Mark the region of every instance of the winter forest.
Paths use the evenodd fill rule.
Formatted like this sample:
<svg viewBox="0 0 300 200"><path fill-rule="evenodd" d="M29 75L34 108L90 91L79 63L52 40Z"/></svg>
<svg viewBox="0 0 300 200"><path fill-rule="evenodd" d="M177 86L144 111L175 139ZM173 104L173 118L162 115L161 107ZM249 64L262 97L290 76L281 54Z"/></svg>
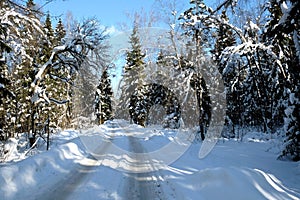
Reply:
<svg viewBox="0 0 300 200"><path fill-rule="evenodd" d="M176 91L193 94L196 98L187 106L196 113L192 118L197 118L195 134L200 136L195 139L203 140L211 118L213 99L210 93L211 86L204 78L218 72L223 80L226 103L222 137L241 139L246 129L251 128L262 131L270 138L278 134L283 138L282 149L278 159L300 161L300 112L299 108L300 66L300 6L298 0L281 0L247 1L224 0L214 7L209 7L201 0L191 0L188 8L181 12L177 12L175 5L177 1L157 1L161 9L152 14L160 17L146 18L136 13L133 17L130 35L128 39L130 47L124 54L124 66L117 68L109 59L109 35L97 19L91 18L80 22L60 18L55 25L50 12L45 12L32 0L26 2L11 0L0 0L0 162L6 155L4 147L7 141L16 138L21 134L26 134L28 144L26 148L34 148L38 138L48 143L47 148L52 145L48 142L56 131L71 128L78 129L84 127L86 123L102 124L109 120L120 118L131 120L131 122L145 127L158 121L152 118L153 107L165 113L161 123L164 127L174 129L179 128L182 114L181 103L176 96ZM151 49L143 45L143 41L147 41L147 29L161 24L166 30L164 40L157 34L156 40L151 40ZM122 78L118 85L119 98L112 86L115 70L122 70ZM154 80L158 83L162 80L173 85L171 89L159 84L148 84ZM179 82L171 83L174 78L183 80ZM212 70L202 72L203 68Z"/></svg>

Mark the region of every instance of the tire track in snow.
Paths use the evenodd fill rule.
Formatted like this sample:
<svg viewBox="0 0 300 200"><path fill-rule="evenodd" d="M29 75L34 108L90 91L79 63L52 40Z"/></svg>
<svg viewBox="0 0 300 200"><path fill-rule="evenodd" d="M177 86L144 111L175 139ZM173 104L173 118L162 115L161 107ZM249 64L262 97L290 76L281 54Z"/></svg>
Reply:
<svg viewBox="0 0 300 200"><path fill-rule="evenodd" d="M87 158L88 163L82 164L78 163L74 163L74 165L69 167L73 167L70 170L70 171L66 176L61 178L60 181L49 190L47 191L43 191L42 194L37 194L34 199L35 200L41 200L39 199L48 200L59 200L68 199L68 197L72 195L76 189L82 185L85 181L88 181L89 177L94 173L97 167L101 166L101 161L97 160L94 160L93 155L88 155ZM105 151L111 144L109 141L102 146L101 151Z"/></svg>
<svg viewBox="0 0 300 200"><path fill-rule="evenodd" d="M161 183L163 180L159 174L157 170L153 172L141 173L125 173L125 181L123 185L123 193L126 199L166 199L166 198L161 186ZM130 149L131 152L140 153L145 153L145 149L143 147L140 143L138 138L133 137L129 136L128 138ZM138 167L138 163L136 163L136 166L131 166L134 167ZM146 153L145 155L145 160L147 160Z"/></svg>

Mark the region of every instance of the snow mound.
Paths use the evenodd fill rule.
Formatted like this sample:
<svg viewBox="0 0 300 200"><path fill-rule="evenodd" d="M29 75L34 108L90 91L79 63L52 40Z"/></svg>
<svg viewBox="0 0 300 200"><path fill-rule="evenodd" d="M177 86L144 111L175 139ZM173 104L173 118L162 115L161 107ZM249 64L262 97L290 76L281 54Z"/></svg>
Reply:
<svg viewBox="0 0 300 200"><path fill-rule="evenodd" d="M76 140L62 145L57 148L36 155L15 163L9 163L0 165L0 183L1 187L0 192L0 199L32 199L31 192L27 192L35 188L34 195L42 194L45 191L52 187L56 184L58 184L62 177L68 176L73 170L69 168L75 164L87 158L79 139ZM13 145L9 145L10 148L15 149L16 141L12 142ZM15 150L11 152L15 154Z"/></svg>
<svg viewBox="0 0 300 200"><path fill-rule="evenodd" d="M258 169L242 168L226 168L221 167L217 168L209 168L198 171L192 174L187 176L183 181L179 181L179 186L182 187L186 194L192 198L198 195L198 199L242 199L246 200L259 199L298 199L297 193L285 187L274 175L270 174Z"/></svg>

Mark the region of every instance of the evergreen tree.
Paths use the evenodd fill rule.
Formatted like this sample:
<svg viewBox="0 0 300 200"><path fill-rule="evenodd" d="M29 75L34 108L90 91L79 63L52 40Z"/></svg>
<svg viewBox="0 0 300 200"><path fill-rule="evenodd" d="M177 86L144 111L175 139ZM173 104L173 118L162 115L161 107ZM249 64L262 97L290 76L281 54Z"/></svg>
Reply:
<svg viewBox="0 0 300 200"><path fill-rule="evenodd" d="M59 45L63 42L62 41L66 35L66 31L62 21L61 18L60 18L57 24L54 35L55 35L55 45Z"/></svg>
<svg viewBox="0 0 300 200"><path fill-rule="evenodd" d="M58 94L55 98L59 100L66 99L68 100L66 104L56 105L60 107L60 114L61 112L60 122L58 123L60 127L67 127L70 125L72 117L72 111L73 103L72 99L74 91L73 90L71 86L67 83L65 78L65 74L69 74L68 69L62 68L58 68L58 69L53 70L52 69L53 77L56 77L56 82L60 82L60 84L55 84L59 86L58 91L57 91L59 95ZM66 35L66 31L62 21L61 18L60 18L56 26L54 33L54 39L53 43L54 47L56 46L63 45L64 43L64 39ZM68 82L74 82L74 73L73 75L69 76Z"/></svg>
<svg viewBox="0 0 300 200"><path fill-rule="evenodd" d="M48 13L45 20L43 30L45 34L46 37L43 42L42 46L41 59L41 63L39 64L43 64L44 63L50 58L52 50L54 47L54 32L52 26L51 18L49 13Z"/></svg>
<svg viewBox="0 0 300 200"><path fill-rule="evenodd" d="M43 87L48 91L48 95L49 99L57 103L49 102L44 102L39 105L39 117L40 123L44 123L46 120L50 120L52 126L64 128L66 126L62 125L66 123L62 122L65 120L63 116L65 115L66 108L65 104L58 104L62 99L66 99L66 83L59 78L63 76L63 69L58 68L54 69L50 69L48 74L45 75L45 79L43 83ZM53 50L56 45L56 40L53 28L52 27L51 17L49 13L48 13L45 20L43 30L45 34L45 40L41 45L42 49L40 58L39 65L45 64L50 58Z"/></svg>
<svg viewBox="0 0 300 200"><path fill-rule="evenodd" d="M10 23L8 27L10 33L8 36L12 50L10 54L7 54L9 60L8 67L12 74L11 79L13 83L12 88L16 97L10 104L14 109L13 116L17 125L16 127L20 127L20 131L30 133L30 123L30 118L35 114L31 106L30 97L32 93L30 86L34 76L37 65L36 61L38 60L40 49L40 43L44 38L44 34L42 31L42 26L38 18L35 16L36 12L32 12L33 5L31 0L27 7L17 6L13 4L9 10L3 11L12 14L8 18Z"/></svg>
<svg viewBox="0 0 300 200"><path fill-rule="evenodd" d="M179 19L182 21L181 26L185 34L188 38L186 56L179 59L179 64L182 70L186 70L190 75L191 78L189 83L195 91L195 95L197 99L198 115L198 122L200 130L201 139L204 140L206 129L209 123L210 117L210 100L207 87L203 77L203 70L199 68L207 65L207 60L208 56L205 49L211 49L213 45L212 46L211 39L211 32L210 27L214 26L213 22L206 19L210 14L211 10L205 4L202 0L196 0L194 1L190 1L191 7L182 14ZM198 138L198 132L196 136Z"/></svg>
<svg viewBox="0 0 300 200"><path fill-rule="evenodd" d="M34 0L29 0L26 2L26 6L29 11L33 10L36 5L34 2Z"/></svg>
<svg viewBox="0 0 300 200"><path fill-rule="evenodd" d="M222 73L224 66L222 66L220 62L221 58L222 51L227 47L233 46L235 43L235 38L231 29L227 26L221 23L219 24L215 34L216 39L213 50L211 51L213 55L213 59L217 64L219 68L220 73ZM228 16L227 18L226 12L224 9L220 17L222 21L228 22L229 20Z"/></svg>
<svg viewBox="0 0 300 200"><path fill-rule="evenodd" d="M126 83L129 84L133 82L132 78L133 80L134 78L134 82L137 77L139 79L138 82L141 86L142 82L142 78L143 78L142 74L144 67L145 63L143 59L144 59L145 55L142 51L142 50L138 33L138 26L136 22L135 24L132 33L130 37L130 41L131 48L126 54L126 64L124 68L125 80Z"/></svg>
<svg viewBox="0 0 300 200"><path fill-rule="evenodd" d="M300 50L299 44L300 38L300 5L299 1L291 0L286 3L285 1L279 1L271 0L269 5L270 19L269 23L265 26L267 30L263 36L267 43L274 46L274 51L278 57L281 65L280 71L284 72L282 79L279 79L284 88L282 103L285 109L285 113L284 126L286 135L285 148L279 158L287 158L296 161L300 161L300 129L299 120L300 122L299 110L300 100L299 102L300 74L299 76Z"/></svg>
<svg viewBox="0 0 300 200"><path fill-rule="evenodd" d="M126 63L124 67L124 71L122 83L124 84L121 87L122 92L121 96L120 107L123 108L121 112L120 114L119 112L120 117L126 118L128 114L129 105L131 96L136 89L143 86L143 81L144 75L143 75L145 64L144 60L145 55L146 54L142 53L142 50L140 42L137 23L135 23L134 26L133 30L129 39L130 47L130 51L129 49L126 53Z"/></svg>
<svg viewBox="0 0 300 200"><path fill-rule="evenodd" d="M97 117L97 124L103 124L105 121L113 119L112 118L112 99L111 101L112 96L113 92L112 94L111 82L108 75L107 69L105 69L102 74L101 79L96 91L95 96L95 113Z"/></svg>
<svg viewBox="0 0 300 200"><path fill-rule="evenodd" d="M35 4L34 0L29 0L26 2L26 6L25 15L27 15L31 17L36 17L35 13L36 14L34 9L35 9L36 4Z"/></svg>
<svg viewBox="0 0 300 200"><path fill-rule="evenodd" d="M0 25L0 140L4 140L14 135L11 133L15 130L10 129L12 124L10 121L11 117L9 116L12 115L12 111L10 108L10 102L14 96L9 87L11 83L6 62L5 53L10 53L11 49L6 43L6 36L7 38L6 29L1 23Z"/></svg>
<svg viewBox="0 0 300 200"><path fill-rule="evenodd" d="M58 124L66 121L61 118L67 116L67 121L70 119L69 112L71 108L68 102L72 101L72 106L78 106L76 110L79 117L83 116L88 117L94 112L93 106L94 98L94 94L90 93L94 85L93 81L95 76L93 73L99 68L106 65L105 54L107 46L103 42L106 37L101 30L97 21L93 19L90 19L81 24L76 25L68 37L68 41L63 40L61 46L54 48L48 61L41 66L35 76L34 81L30 84L33 90L33 94L31 98L31 101L36 108L41 102L58 104L61 108L59 114L63 113L64 114L51 120ZM56 80L56 84L59 83L60 87L49 88L45 83L48 78ZM65 89L66 84L76 85L76 91ZM76 93L79 96L78 101L76 105L74 104L74 99L72 95ZM95 66L92 70L91 66ZM67 112L60 112L64 110Z"/></svg>

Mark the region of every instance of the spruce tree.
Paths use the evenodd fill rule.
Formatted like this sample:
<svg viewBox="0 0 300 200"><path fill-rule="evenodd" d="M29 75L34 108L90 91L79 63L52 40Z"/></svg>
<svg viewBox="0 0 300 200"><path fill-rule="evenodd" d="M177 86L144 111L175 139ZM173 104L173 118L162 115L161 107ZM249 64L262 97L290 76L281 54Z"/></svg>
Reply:
<svg viewBox="0 0 300 200"><path fill-rule="evenodd" d="M67 73L68 75L69 71L63 68L61 68L54 70L54 75L61 78L55 80L60 83L60 87L58 91L59 92L59 96L55 97L60 100L64 99L68 100L66 104L58 106L61 107L61 111L60 124L58 124L62 127L67 127L70 125L72 117L72 111L73 103L72 99L74 91L70 85L70 84L66 83L66 80L70 81L68 82L73 82L74 80L74 76L68 76L71 78L67 79L65 77ZM54 39L53 43L54 47L64 44L64 39L66 35L66 31L61 18L60 18L55 28L54 35Z"/></svg>
<svg viewBox="0 0 300 200"><path fill-rule="evenodd" d="M43 50L42 55L44 59L42 62L43 63L44 63L50 58L51 54L54 44L54 32L52 26L51 18L49 12L46 16L46 20L45 20L43 29L45 33L46 37L44 42L43 45Z"/></svg>
<svg viewBox="0 0 300 200"><path fill-rule="evenodd" d="M36 5L34 1L35 0L28 0L26 3L26 13L25 11L26 15L27 15L31 17L35 17L36 16L35 14L35 10L34 10Z"/></svg>
<svg viewBox="0 0 300 200"><path fill-rule="evenodd" d="M63 39L66 35L66 31L62 21L61 18L60 18L56 26L54 36L55 34L55 45L59 45L61 44Z"/></svg>
<svg viewBox="0 0 300 200"><path fill-rule="evenodd" d="M18 24L15 24L15 28L19 30L19 39L15 40L22 46L23 52L27 55L22 55L22 59L19 63L16 58L16 63L12 70L13 73L14 89L16 97L16 102L14 102L15 107L16 111L15 113L17 120L18 126L22 127L22 131L29 133L33 133L36 116L36 109L32 105L30 99L32 92L31 84L34 79L40 57L41 47L40 45L44 39L44 34L39 31L43 29L34 9L35 4L34 4L33 0L29 0L26 5L26 6L23 19L30 19L31 21L24 20L20 20ZM22 19L21 15L19 19Z"/></svg>
<svg viewBox="0 0 300 200"><path fill-rule="evenodd" d="M129 39L130 47L130 51L129 49L126 53L126 63L124 67L123 82L122 80L123 84L121 87L122 92L121 96L120 107L123 108L120 114L122 118L123 116L125 119L127 115L128 117L128 109L136 109L133 107L129 108L130 104L130 100L131 96L138 87L142 87L143 85L144 71L145 63L143 59L145 58L145 54L142 51L140 40L139 38L138 27L137 23L135 23L134 26L133 30Z"/></svg>
<svg viewBox="0 0 300 200"><path fill-rule="evenodd" d="M110 120L113 118L112 113L112 94L111 82L108 75L107 69L105 69L102 74L100 82L98 86L95 94L95 112L97 119L97 124L103 124L105 121Z"/></svg>
<svg viewBox="0 0 300 200"><path fill-rule="evenodd" d="M221 65L220 62L222 51L227 47L233 46L235 43L235 39L232 30L227 26L221 23L220 23L217 28L216 33L216 41L214 47L213 51L212 49L213 57L214 61L218 64L220 73L222 73L224 66ZM228 22L229 20L229 19L226 14L226 12L224 9L220 17L222 21Z"/></svg>
<svg viewBox="0 0 300 200"><path fill-rule="evenodd" d="M132 33L130 37L130 42L131 48L130 50L126 52L126 64L124 68L125 80L126 84L131 83L137 79L139 84L142 84L142 78L143 78L142 74L144 67L145 63L143 59L145 58L145 54L143 53L142 52L138 30L138 26L136 22L135 24Z"/></svg>
<svg viewBox="0 0 300 200"><path fill-rule="evenodd" d="M15 130L11 130L12 123L10 123L11 119L12 111L10 107L10 103L14 96L12 92L10 91L10 87L11 83L8 71L8 68L6 64L5 53L9 53L12 49L5 43L6 37L6 28L0 24L0 140L4 140L8 137L12 136L12 132Z"/></svg>
<svg viewBox="0 0 300 200"><path fill-rule="evenodd" d="M203 69L201 73L199 68L207 65L206 57L208 57L205 49L210 48L211 50L212 46L210 36L210 27L214 26L211 21L205 18L210 15L210 10L205 4L203 0L194 0L190 1L191 7L187 10L180 16L179 20L182 20L181 26L183 30L185 35L188 36L188 40L187 45L188 47L186 56L180 58L179 62L182 69L187 71L191 75L190 84L194 90L196 98L198 111L198 122L200 130L201 139L204 140L205 136L206 128L208 126L210 118L210 100L207 87L203 77ZM198 139L198 134L196 136Z"/></svg>
<svg viewBox="0 0 300 200"><path fill-rule="evenodd" d="M299 125L300 117L299 113L300 97L299 95L300 91L300 79L299 68L300 58L299 54L300 50L299 44L300 38L300 5L299 1L291 0L286 3L283 1L279 1L271 0L269 8L270 16L270 20L266 27L267 30L264 35L266 42L273 46L280 60L281 65L281 69L284 73L280 83L284 88L283 99L281 100L285 109L284 129L286 135L285 148L279 158L287 158L296 161L300 161L300 123ZM286 5L289 5L289 9L285 11Z"/></svg>

